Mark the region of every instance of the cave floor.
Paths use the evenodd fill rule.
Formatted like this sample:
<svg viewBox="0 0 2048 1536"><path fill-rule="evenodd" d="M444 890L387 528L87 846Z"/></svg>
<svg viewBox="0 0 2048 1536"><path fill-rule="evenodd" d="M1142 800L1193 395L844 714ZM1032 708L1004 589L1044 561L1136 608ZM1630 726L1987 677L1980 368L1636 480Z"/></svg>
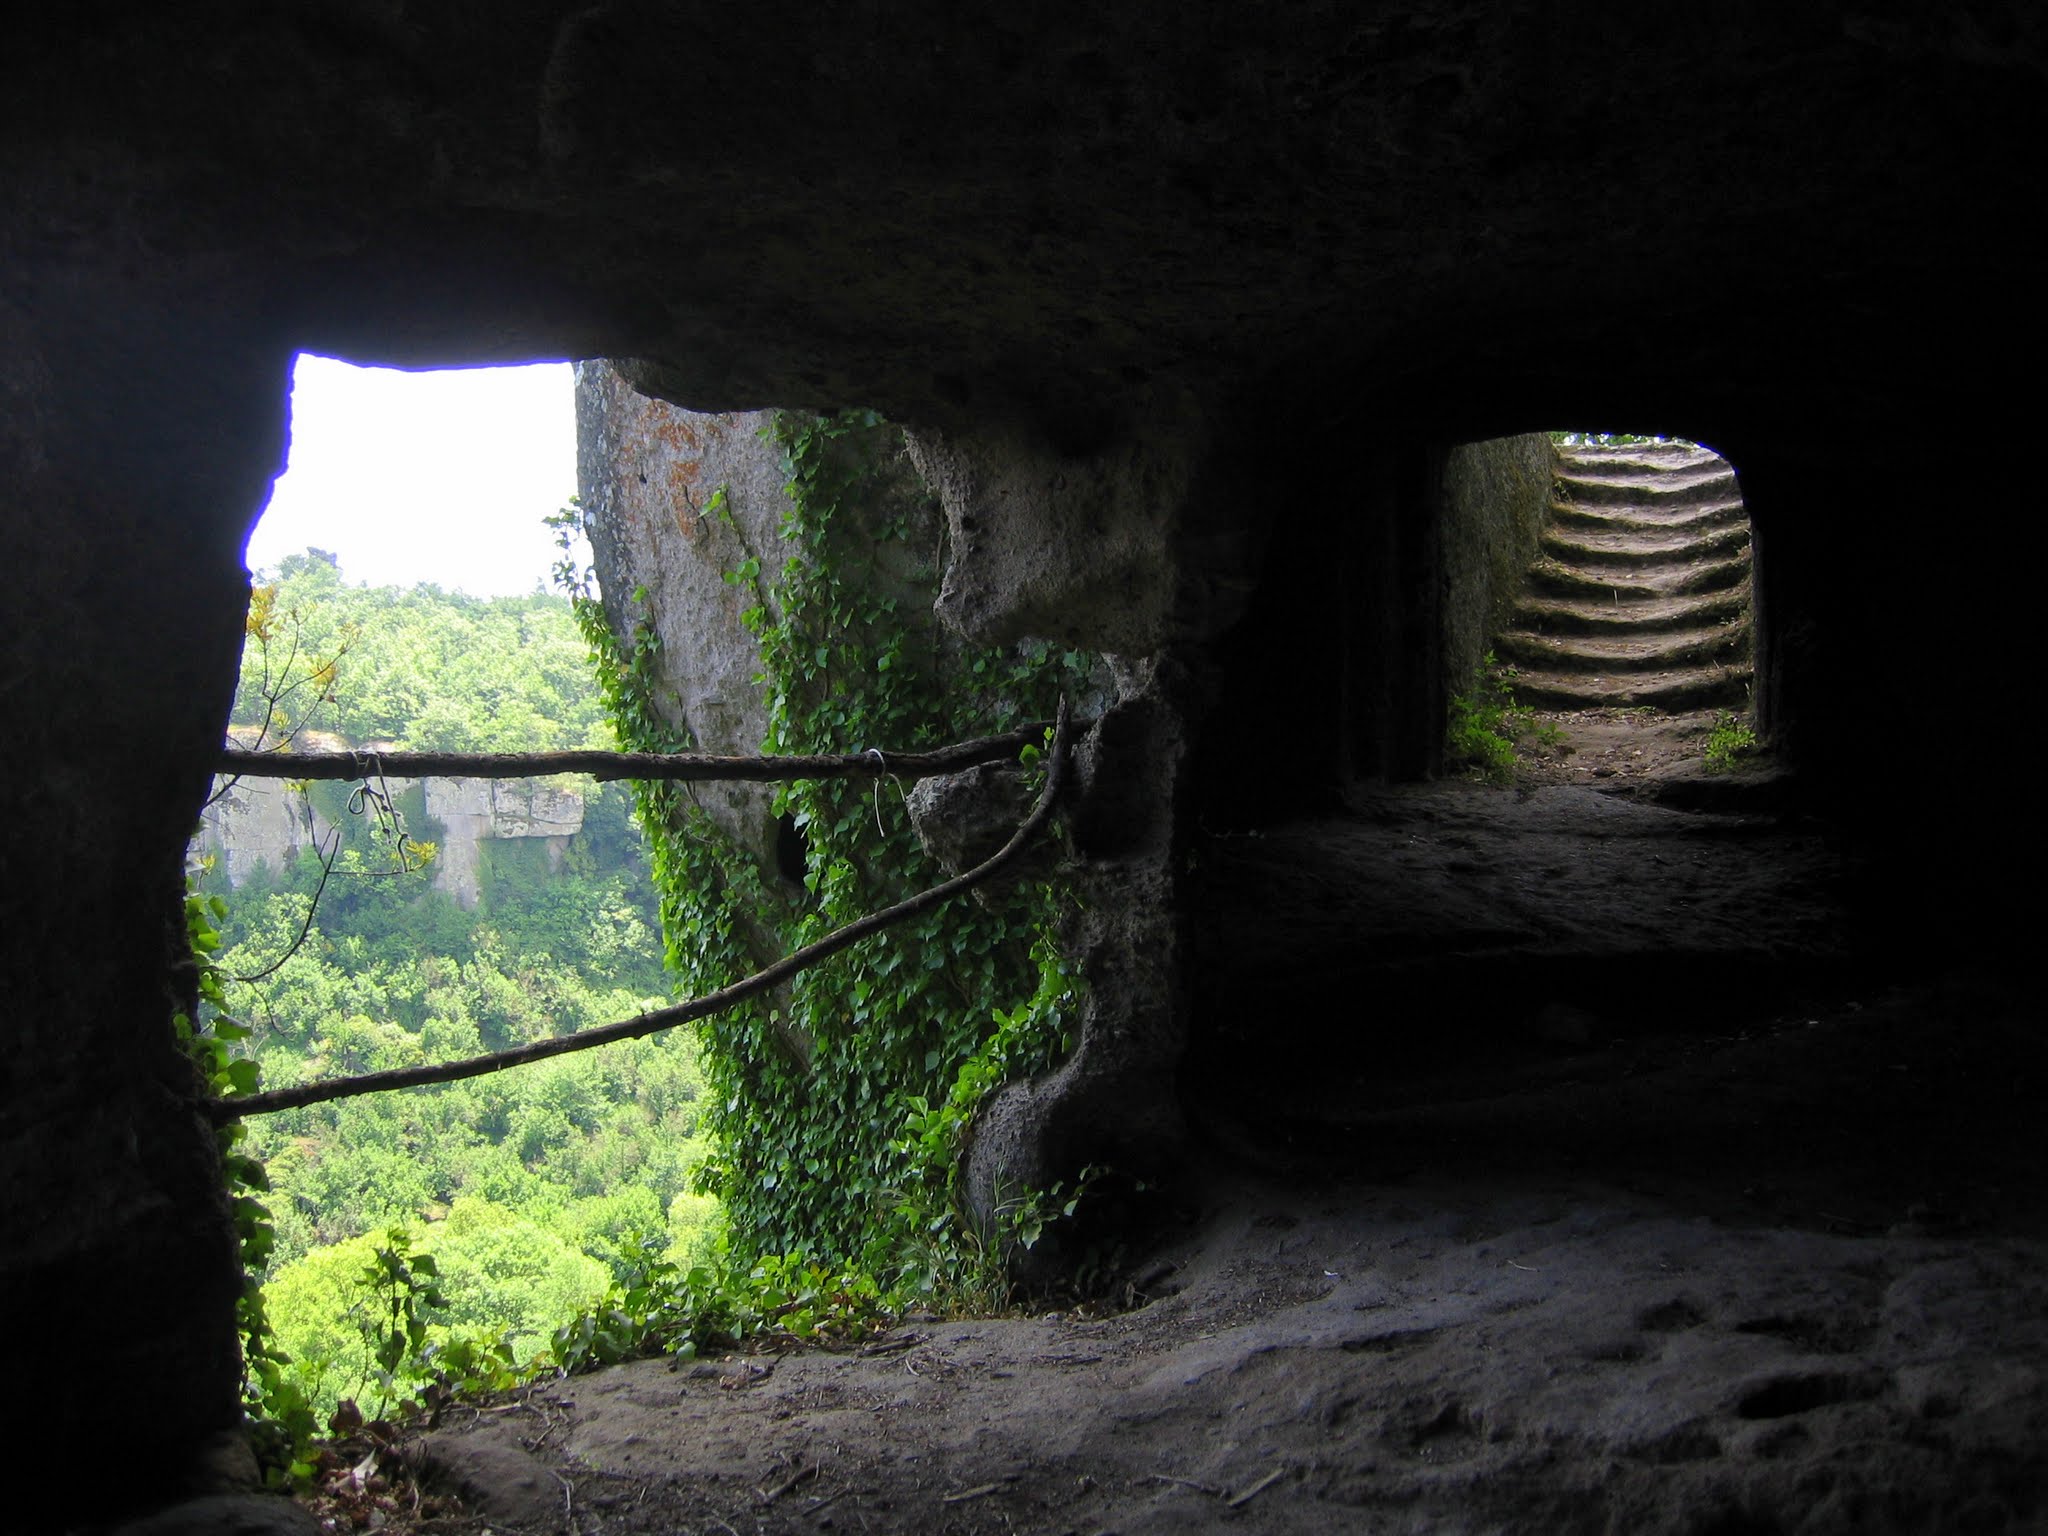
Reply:
<svg viewBox="0 0 2048 1536"><path fill-rule="evenodd" d="M1748 1533L2034 1531L2048 1515L2048 1251L2034 1077L1980 1075L2016 1021L1972 993L1935 990L1851 998L1805 1019L1657 1048L1583 1052L1578 1070L1361 1112L1346 1156L1296 1151L1286 1171L1258 1171L1213 1147L1183 1186L1184 1224L1124 1272L1132 1311L1073 1308L982 1321L911 1321L862 1354L811 1352L695 1365L647 1361L545 1386L430 1437L430 1459L470 1488L491 1530L603 1533L1271 1531ZM1924 1111L1893 1117L1913 1080L1931 1086ZM1949 1115L1966 1084L1976 1113Z"/></svg>
<svg viewBox="0 0 2048 1536"><path fill-rule="evenodd" d="M1455 781L1359 788L1331 814L1247 831L1215 831L1197 843L1188 876L1191 1055L1184 1074L1198 1119L1260 1161L1285 1167L1296 1151L1339 1156L1361 1135L1361 1116L1403 1105L1443 1105L1670 1067L1710 1041L1784 1034L1833 1004L1871 992L1873 947L1862 868L1830 825L1799 810L1794 784L1766 762L1732 774L1706 774L1698 754L1714 716L1607 710L1538 717L1563 733L1568 749L1526 753L1511 786Z"/></svg>
<svg viewBox="0 0 2048 1536"><path fill-rule="evenodd" d="M1873 952L1849 896L1856 882L1828 827L1783 809L1769 771L1711 788L1633 756L1640 735L1619 738L1637 793L1602 793L1590 768L1500 791L1448 783L1362 796L1339 817L1204 842L1195 867L1198 1040L1184 1073L1194 1147L1165 1196L1167 1235L1114 1264L1123 1309L1069 1306L992 1320L909 1320L878 1346L682 1366L652 1360L539 1387L490 1411L457 1413L424 1446L492 1531L627 1533L1296 1531L1685 1533L1689 1536L2044 1530L2048 1515L2048 1138L2041 1135L2048 1060L2037 997L1969 964L1909 976Z"/></svg>

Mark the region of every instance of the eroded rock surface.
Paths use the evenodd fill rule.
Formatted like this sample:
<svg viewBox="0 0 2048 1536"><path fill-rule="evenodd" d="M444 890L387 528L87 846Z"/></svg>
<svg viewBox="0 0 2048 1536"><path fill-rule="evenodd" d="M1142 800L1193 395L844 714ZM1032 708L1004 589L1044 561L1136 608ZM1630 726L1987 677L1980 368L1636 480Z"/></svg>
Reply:
<svg viewBox="0 0 2048 1536"><path fill-rule="evenodd" d="M474 908L481 896L483 875L483 842L500 839L541 839L553 866L583 826L584 800L577 791L537 780L473 780L439 779L423 781L426 815L441 826L433 868L434 888L447 892L465 909ZM391 788L396 792L404 781L392 781Z"/></svg>
<svg viewBox="0 0 2048 1536"><path fill-rule="evenodd" d="M768 731L768 699L756 679L761 669L759 646L742 615L776 584L786 553L780 525L789 507L774 447L763 440L772 412L717 413L688 412L638 393L614 367L593 361L577 368L578 483L609 623L629 649L647 628L662 648L659 703L683 740L704 752L747 756L759 751ZM773 868L773 786L713 783L694 789L696 800L727 836ZM728 580L749 558L758 562L759 582Z"/></svg>
<svg viewBox="0 0 2048 1536"><path fill-rule="evenodd" d="M1859 1096L1903 1059L1914 1075L1998 1060L1999 1000L1968 988L1837 997L1788 1029L1747 1015L1730 1035L1649 1056L1577 1050L1570 1076L1481 1069L1436 1101L1359 1110L1352 1156L1317 1154L1313 1176L1208 1183L1186 1234L1121 1268L1138 1311L908 1324L864 1351L678 1367L656 1360L553 1386L495 1433L535 1441L574 1491L580 1527L593 1536L728 1524L769 1533L838 1528L1020 1532L1585 1532L2029 1532L2048 1509L2038 1448L2048 1417L2048 1236L2032 1203L1929 1200L1910 1148L1873 1164L1830 1130L1833 1099ZM2021 1184L2040 1172L2017 1101L1945 1153L1950 1178ZM1757 1119L1730 1085L1755 1074L1777 1081L1781 1108ZM1890 1136L1934 1135L1943 1112L1892 1119Z"/></svg>

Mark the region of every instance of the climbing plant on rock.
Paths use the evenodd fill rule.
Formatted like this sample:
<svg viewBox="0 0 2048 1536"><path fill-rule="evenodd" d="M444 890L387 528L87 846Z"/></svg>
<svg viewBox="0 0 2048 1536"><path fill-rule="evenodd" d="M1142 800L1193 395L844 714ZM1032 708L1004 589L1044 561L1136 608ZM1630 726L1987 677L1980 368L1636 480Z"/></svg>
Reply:
<svg viewBox="0 0 2048 1536"><path fill-rule="evenodd" d="M264 1166L242 1149L246 1128L232 1120L217 1126L216 1135L243 1271L243 1286L235 1307L244 1365L243 1404L250 1418L251 1442L268 1482L277 1483L303 1477L309 1469L301 1459L315 1428L309 1400L289 1371L290 1359L278 1346L271 1328L259 1279L275 1238L269 1210L260 1198L271 1188ZM190 989L173 1021L176 1038L213 1096L252 1093L259 1084L256 1063L233 1055L232 1044L248 1037L250 1029L227 1012L226 987L231 979L213 958L221 945L217 925L227 911L221 898L188 893L183 906L191 964L180 976L180 987Z"/></svg>
<svg viewBox="0 0 2048 1536"><path fill-rule="evenodd" d="M725 1202L739 1257L797 1252L862 1263L887 1281L929 1289L971 1283L986 1271L988 1246L954 1211L951 1180L957 1148L980 1098L1004 1080L1045 1067L1063 1050L1073 988L1052 937L1062 892L1042 877L959 899L881 934L799 976L781 996L704 1022L718 1154L703 1166L705 1187ZM744 620L759 644L770 725L762 750L775 754L916 749L1050 717L1060 696L1085 690L1093 658L1036 642L1009 649L967 646L932 617L944 533L939 508L910 468L898 430L870 411L784 415L771 428L787 478L781 574L770 584L759 551L749 551L726 576L750 598ZM721 833L682 784L642 784L637 790L661 901L669 965L686 991L725 986L756 966L764 943L788 951L944 876L916 839L900 788L889 781L804 780L782 787L773 806L801 836L804 879L794 891ZM675 752L692 746L662 707L655 592L636 591L623 635L614 629L588 583L565 571L623 749Z"/></svg>

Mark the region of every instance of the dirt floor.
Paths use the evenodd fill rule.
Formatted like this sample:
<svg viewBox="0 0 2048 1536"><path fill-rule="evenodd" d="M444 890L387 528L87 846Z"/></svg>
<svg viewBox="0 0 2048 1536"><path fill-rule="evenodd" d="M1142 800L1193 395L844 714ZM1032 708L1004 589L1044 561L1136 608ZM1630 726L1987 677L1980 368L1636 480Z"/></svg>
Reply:
<svg viewBox="0 0 2048 1536"><path fill-rule="evenodd" d="M1706 771L1705 755L1708 739L1721 713L1716 711L1670 713L1648 708L1602 708L1567 712L1539 711L1519 747L1516 780L1519 787L1578 783L1605 787L1717 779ZM1763 759L1731 777L1752 782L1769 770Z"/></svg>
<svg viewBox="0 0 2048 1536"><path fill-rule="evenodd" d="M1531 1173L1475 1188L1470 1178L1215 1187L1199 1227L1161 1252L1160 1299L1124 1315L910 1325L859 1356L812 1354L684 1368L648 1361L535 1392L514 1408L435 1437L432 1457L484 1490L479 1506L495 1530L608 1532L1015 1531L1755 1532L2000 1531L2038 1528L2048 1410L2039 1369L2048 1347L2048 1288L2040 1239L1906 1219L1887 1231L1746 1223L1699 1213L1685 1201L1592 1179Z"/></svg>
<svg viewBox="0 0 2048 1536"><path fill-rule="evenodd" d="M1117 1268L1119 1310L1066 1308L986 1321L912 1320L859 1352L637 1364L538 1387L507 1403L457 1413L410 1451L468 1506L423 1528L610 1536L645 1533L1064 1532L1680 1533L1702 1536L2048 1531L2048 1060L2038 999L1972 966L1914 975L1859 944L1828 831L1787 812L1770 769L1710 784L1692 767L1705 722L1563 717L1569 744L1511 789L1442 784L1362 800L1341 818L1217 840L1202 852L1209 930L1198 935L1197 1034L1185 1076L1194 1150L1163 1198L1161 1236Z"/></svg>

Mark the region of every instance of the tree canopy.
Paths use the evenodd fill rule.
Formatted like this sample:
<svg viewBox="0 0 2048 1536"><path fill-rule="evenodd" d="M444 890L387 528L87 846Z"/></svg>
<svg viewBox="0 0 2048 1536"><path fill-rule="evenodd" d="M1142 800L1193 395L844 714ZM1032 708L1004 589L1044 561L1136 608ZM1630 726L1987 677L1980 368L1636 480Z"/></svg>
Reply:
<svg viewBox="0 0 2048 1536"><path fill-rule="evenodd" d="M323 1409L360 1389L371 1362L358 1320L365 1266L394 1227L438 1263L446 1310L433 1313L433 1336L503 1336L520 1359L543 1347L553 1329L594 1301L650 1241L686 1257L716 1237L716 1205L693 1192L692 1172L708 1156L698 1042L687 1030L425 1092L374 1096L247 1120L240 1148L266 1167L274 1235L265 1282L271 1326L308 1392ZM197 890L224 899L214 960L229 977L257 977L229 999L251 1033L236 1045L272 1088L334 1074L461 1057L633 1014L668 1000L646 857L624 785L584 785L584 829L554 851L535 839L485 840L479 905L465 912L420 872L398 876L362 851L343 785L309 785L322 816L351 834L352 846L324 885L316 851L229 888L222 870L199 868ZM403 749L523 751L612 746L582 637L564 597L475 598L431 587L350 586L331 557L312 549L257 579L233 724L243 740L268 721L267 740L386 742Z"/></svg>

